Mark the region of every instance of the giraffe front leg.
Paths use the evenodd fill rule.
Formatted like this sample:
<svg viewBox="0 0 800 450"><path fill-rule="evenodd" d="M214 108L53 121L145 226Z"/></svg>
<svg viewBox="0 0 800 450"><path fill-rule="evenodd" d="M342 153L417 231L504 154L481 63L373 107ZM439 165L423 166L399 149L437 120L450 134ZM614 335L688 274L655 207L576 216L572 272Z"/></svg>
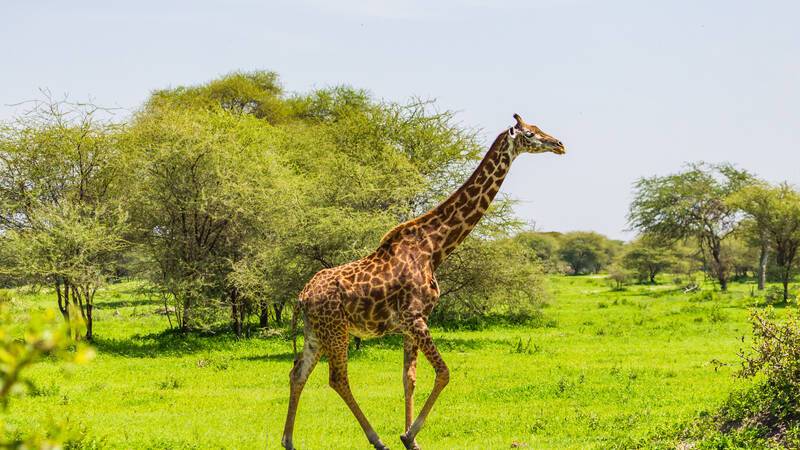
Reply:
<svg viewBox="0 0 800 450"><path fill-rule="evenodd" d="M348 337L346 327L342 321L340 325L330 324L323 337L325 351L329 360L329 384L342 398L358 421L370 443L377 450L390 450L382 442L377 434L360 408L352 394L349 383L347 370Z"/></svg>
<svg viewBox="0 0 800 450"><path fill-rule="evenodd" d="M427 325L423 319L420 317L414 320L412 324L408 327L408 332L427 359L434 368L436 373L435 382L432 390L415 421L411 425L405 434L401 435L401 440L407 449L413 449L416 444L414 439L424 424L427 417L441 392L449 382L449 370L434 344Z"/></svg>
<svg viewBox="0 0 800 450"><path fill-rule="evenodd" d="M416 369L418 353L418 347L412 337L404 336L404 364L403 381L405 397L405 426L404 431L408 432L412 424L414 417L413 413L414 407L414 392L416 384ZM420 450L419 445L413 440L411 449Z"/></svg>

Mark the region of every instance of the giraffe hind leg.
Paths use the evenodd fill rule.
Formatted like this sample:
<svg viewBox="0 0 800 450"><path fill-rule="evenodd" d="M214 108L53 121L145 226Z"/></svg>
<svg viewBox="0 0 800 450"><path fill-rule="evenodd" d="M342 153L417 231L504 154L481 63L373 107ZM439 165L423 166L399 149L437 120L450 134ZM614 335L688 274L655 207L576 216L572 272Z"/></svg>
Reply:
<svg viewBox="0 0 800 450"><path fill-rule="evenodd" d="M404 431L407 432L411 426L414 418L413 412L414 410L414 392L416 384L416 371L418 352L418 347L414 339L408 336L404 336L404 359L403 380L405 399L405 426ZM407 445L404 440L405 447L412 450L420 450L419 446L415 441L411 440Z"/></svg>
<svg viewBox="0 0 800 450"><path fill-rule="evenodd" d="M308 320L304 320L304 345L302 353L295 359L293 367L290 372L290 399L285 426L281 443L284 448L288 450L294 450L292 439L295 420L300 396L304 386L309 376L320 358L320 344L316 335L310 327Z"/></svg>
<svg viewBox="0 0 800 450"><path fill-rule="evenodd" d="M435 370L436 374L433 388L416 419L405 433L401 436L401 440L407 449L413 449L415 444L415 438L424 424L427 417L441 392L449 382L449 370L434 344L426 323L422 318L416 318L408 327L406 332L413 338L418 346Z"/></svg>

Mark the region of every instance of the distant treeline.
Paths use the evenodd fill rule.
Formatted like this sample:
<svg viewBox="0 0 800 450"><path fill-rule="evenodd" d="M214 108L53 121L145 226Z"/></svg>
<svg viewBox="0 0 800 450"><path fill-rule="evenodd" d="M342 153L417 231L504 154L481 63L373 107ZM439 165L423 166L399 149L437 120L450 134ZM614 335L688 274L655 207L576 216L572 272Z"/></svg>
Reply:
<svg viewBox="0 0 800 450"><path fill-rule="evenodd" d="M761 290L767 278L783 284L783 301L789 299L789 285L798 267L797 251L800 246L800 193L788 183L772 185L728 164L693 163L680 173L660 177L642 178L636 183L628 217L631 227L641 234L629 243L611 240L600 234L592 232L555 233L523 232L514 238L533 251L548 273L586 274L604 271L619 285L632 281L655 283L658 273L667 272L679 276L701 271L717 282L721 290L726 290L729 281L755 277Z"/></svg>

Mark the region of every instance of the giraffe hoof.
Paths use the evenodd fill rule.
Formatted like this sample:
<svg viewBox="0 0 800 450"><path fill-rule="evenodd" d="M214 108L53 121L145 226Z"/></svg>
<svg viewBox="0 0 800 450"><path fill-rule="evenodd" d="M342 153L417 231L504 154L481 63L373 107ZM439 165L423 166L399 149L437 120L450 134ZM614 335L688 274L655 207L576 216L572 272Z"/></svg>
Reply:
<svg viewBox="0 0 800 450"><path fill-rule="evenodd" d="M284 437L282 440L281 444L285 450L296 450L291 441L287 441Z"/></svg>
<svg viewBox="0 0 800 450"><path fill-rule="evenodd" d="M421 450L420 446L416 443L415 439L410 438L405 434L401 434L400 438L404 445L407 450Z"/></svg>
<svg viewBox="0 0 800 450"><path fill-rule="evenodd" d="M378 441L375 445L374 443L374 448L377 450L390 450L389 447L385 446L381 441Z"/></svg>

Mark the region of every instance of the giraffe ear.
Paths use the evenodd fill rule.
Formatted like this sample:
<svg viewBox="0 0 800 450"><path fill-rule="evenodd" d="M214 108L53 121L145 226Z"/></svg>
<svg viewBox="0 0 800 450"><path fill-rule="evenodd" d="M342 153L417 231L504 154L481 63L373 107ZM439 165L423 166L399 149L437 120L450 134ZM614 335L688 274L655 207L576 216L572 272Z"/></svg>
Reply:
<svg viewBox="0 0 800 450"><path fill-rule="evenodd" d="M512 138L514 138L516 134L516 128L513 126L508 129L508 135Z"/></svg>

